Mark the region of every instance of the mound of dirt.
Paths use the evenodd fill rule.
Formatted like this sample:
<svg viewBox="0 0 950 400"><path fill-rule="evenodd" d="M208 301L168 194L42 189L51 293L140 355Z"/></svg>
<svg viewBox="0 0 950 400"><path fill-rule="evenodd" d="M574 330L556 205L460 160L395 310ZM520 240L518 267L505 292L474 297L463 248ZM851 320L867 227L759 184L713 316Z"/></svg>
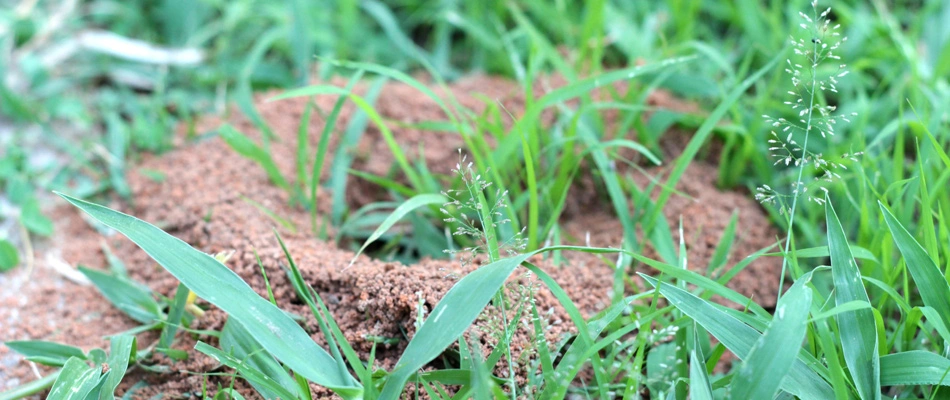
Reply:
<svg viewBox="0 0 950 400"><path fill-rule="evenodd" d="M288 206L288 194L270 184L262 168L232 151L220 138L194 141L179 140L179 149L164 155L147 157L127 176L135 203L112 205L158 226L204 252L235 251L227 264L264 297L267 292L253 251L258 253L281 308L306 317L305 327L318 343L323 341L309 310L298 300L280 265L287 263L272 230L276 225L307 282L320 294L353 347L365 356L375 345L378 367L391 368L413 334L419 310L430 311L458 277L477 267L446 260L426 260L411 266L359 257L353 267L345 269L354 254L310 235L308 213ZM0 332L5 340L38 339L62 342L87 349L107 346L101 337L133 328L135 324L116 310L88 284L67 280L54 266L81 264L102 269L107 263L102 250L104 242L126 266L131 277L165 296L172 296L178 282L129 241L117 235L102 236L73 209L58 208L55 247L47 252L46 260L30 276L23 270L4 276L6 289L0 296ZM690 267L703 270L734 209L740 210L738 236L731 255L732 263L773 242L776 235L760 208L743 194L715 188L715 166L697 163L690 167L677 188L690 197L673 196L664 212L670 222L683 217ZM384 87L375 108L390 121L395 136L410 158L424 160L431 171L447 174L457 161L457 149L464 146L459 136L404 127L404 123L445 119L437 103L405 85L391 82ZM124 389L142 379L150 385L135 394L138 399L161 393L173 398L186 397L204 387L229 386L230 377L201 375L221 369L214 361L192 349L196 339L215 343L214 338L180 333L176 347L188 352L189 360L177 363L157 356L158 364L173 366L166 375L133 371L123 383ZM554 277L587 316L604 308L611 299L613 269L595 259L579 257L574 264L559 267L539 258L536 263ZM257 109L280 140L273 143L274 157L285 176L293 176L297 130L307 99L267 102L274 92L258 96ZM618 246L622 230L605 203L597 204L590 196L578 195L579 201L563 221L566 232L583 239L589 230L591 245ZM524 94L517 84L499 78L473 76L449 86L460 103L477 113L485 110L485 98L499 103L516 116L524 109ZM775 296L772 282L778 279L778 265L770 260L757 260L731 283L735 289L769 307ZM537 288L533 296L540 310L549 310L547 337L553 344L572 333L568 316L551 294L527 276L517 275L508 284ZM356 150L354 168L385 175L393 161L377 129L369 126ZM0 390L22 384L47 371L34 369L0 344ZM384 192L351 176L346 197L352 208L385 197ZM310 149L314 149L335 97L317 97L308 130ZM227 316L213 307L195 323L194 329L220 329ZM659 91L650 98L655 105L678 108L693 107ZM236 115L227 121L253 138L261 135L249 120ZM295 231L280 226L250 201L298 225ZM531 348L531 335L523 327L516 335L513 348ZM338 131L354 116L354 107L345 106L337 123ZM216 128L222 120L210 118L198 123L197 132ZM329 213L330 192L322 190L318 213ZM152 332L139 337L139 347L151 345L158 337ZM471 336L490 329L491 321L479 321ZM395 344L377 344L372 337L396 338ZM648 174L663 175L664 169L647 168ZM335 149L338 135L333 136L330 146ZM243 382L235 386L248 393ZM327 393L314 386L315 394ZM487 336L481 344L490 346Z"/></svg>

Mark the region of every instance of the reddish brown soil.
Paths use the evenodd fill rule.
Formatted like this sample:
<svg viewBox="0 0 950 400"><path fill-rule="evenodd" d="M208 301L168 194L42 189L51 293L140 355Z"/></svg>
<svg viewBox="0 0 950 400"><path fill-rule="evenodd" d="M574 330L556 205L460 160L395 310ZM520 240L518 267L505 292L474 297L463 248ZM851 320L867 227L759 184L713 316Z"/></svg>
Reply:
<svg viewBox="0 0 950 400"><path fill-rule="evenodd" d="M298 301L280 266L285 260L272 231L275 222L241 198L246 196L298 225L300 233L280 230L304 277L324 299L354 348L367 354L373 345L366 335L400 338L412 337L420 295L429 311L455 281L446 275L461 275L477 266L429 259L411 266L360 257L353 267L343 270L354 254L312 237L307 229L308 213L289 207L286 193L272 186L261 168L233 152L218 138L194 142L181 141L177 150L159 157L148 157L127 176L135 197L134 204L112 204L166 230L205 252L236 251L228 264L262 296L267 293L252 251L259 253L280 307L307 317L310 311ZM28 277L23 270L4 276L0 305L0 334L3 340L38 339L58 341L86 348L108 346L101 337L135 327L135 323L113 308L91 286L74 283L53 270L47 258ZM672 196L663 214L674 224L682 215L691 269L703 271L734 209L740 210L739 234L730 259L732 263L773 242L776 235L760 208L742 193L717 190L714 165L698 162L689 168L677 188L689 197ZM56 247L50 257L60 256L70 265L106 266L100 244L106 242L126 265L131 276L167 297L173 295L177 282L128 240L114 235L105 239L81 219L77 210L57 208ZM464 146L458 136L398 127L398 123L445 119L436 103L403 84L387 84L377 103L377 111L390 120L396 137L412 159L423 158L433 173L447 174L457 161L456 149ZM220 370L212 360L192 350L195 340L214 341L210 337L180 334L176 347L189 352L189 360L174 365L170 374L131 372L123 387L144 379L151 385L135 395L147 398L159 392L176 399L200 389L204 381L225 386L231 383L228 377L208 377L200 374ZM552 275L584 313L592 314L610 303L613 270L593 257L573 256L573 265L558 267L539 259L537 264ZM607 204L586 193L592 186L580 184L564 217L565 231L580 239L589 231L591 245L618 246L622 229ZM296 133L306 100L263 101L274 94L260 95L259 110L280 139L272 149L285 176L292 176ZM516 84L497 78L473 76L450 86L461 104L478 112L485 108L482 97L499 102L516 116L524 106L523 94ZM730 284L766 306L772 304L779 266L771 260L758 260ZM355 168L385 175L393 163L376 127L369 127L356 151ZM36 378L29 365L0 344L0 391ZM534 295L540 310L554 309L547 334L552 343L571 332L569 318L550 293L542 288ZM386 196L383 192L352 177L346 199L354 207ZM319 97L309 127L311 149L315 146L335 97ZM405 339L394 345L378 345L376 356L379 367L391 367L407 343ZM220 329L227 316L213 308L192 327L196 329ZM680 109L696 107L658 92L649 99L655 105ZM674 134L663 144L667 157L674 157L689 135ZM252 124L240 116L228 120L251 137L258 135ZM208 119L198 124L198 132L216 128L221 120ZM346 106L336 126L344 127L353 114L353 107ZM322 190L319 213L329 212L329 192ZM515 348L530 343L528 332L521 330L515 340ZM157 335L140 335L139 347L152 345ZM156 183L141 171L161 172L166 179ZM554 79L537 86L538 94L561 83ZM666 167L646 168L648 174L665 175ZM538 285L516 275L510 284ZM309 316L305 328L316 333L316 322ZM646 180L641 174L630 171L640 185ZM171 361L157 356L156 363L172 365ZM481 328L490 327L490 321L480 321ZM313 338L322 344L319 333Z"/></svg>

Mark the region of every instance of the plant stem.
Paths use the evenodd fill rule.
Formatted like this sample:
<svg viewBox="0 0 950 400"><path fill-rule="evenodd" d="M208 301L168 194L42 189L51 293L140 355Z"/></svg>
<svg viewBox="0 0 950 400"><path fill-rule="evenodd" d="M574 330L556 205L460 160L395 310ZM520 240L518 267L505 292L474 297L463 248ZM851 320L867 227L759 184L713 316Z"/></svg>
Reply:
<svg viewBox="0 0 950 400"><path fill-rule="evenodd" d="M37 394L52 387L56 380L60 374L61 370L58 370L44 377L19 386L7 391L0 393L0 400L11 400L23 398Z"/></svg>
<svg viewBox="0 0 950 400"><path fill-rule="evenodd" d="M810 96L805 133L802 149L802 156L798 175L793 192L792 206L789 212L789 224L787 232L779 287L777 293L777 301L781 298L789 257L792 257L789 253L798 199L801 195L803 172L807 163L807 149L812 123L815 99L815 94L817 87L818 43L818 41L813 41L813 46L811 71L812 85L809 90Z"/></svg>

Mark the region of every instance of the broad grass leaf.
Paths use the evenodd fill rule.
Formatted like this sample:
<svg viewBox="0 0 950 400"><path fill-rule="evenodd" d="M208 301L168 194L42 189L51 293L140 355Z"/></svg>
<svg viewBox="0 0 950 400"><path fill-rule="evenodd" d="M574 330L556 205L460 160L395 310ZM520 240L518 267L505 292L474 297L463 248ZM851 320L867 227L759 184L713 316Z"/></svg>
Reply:
<svg viewBox="0 0 950 400"><path fill-rule="evenodd" d="M660 293L671 303L702 326L715 337L733 353L742 358L749 354L756 342L762 336L759 332L720 310L710 303L686 291L669 284L663 283L644 274L640 274L649 284L659 288ZM834 397L831 386L814 371L807 366L801 359L796 359L782 382L781 389L802 398L813 399L825 399Z"/></svg>
<svg viewBox="0 0 950 400"><path fill-rule="evenodd" d="M0 239L0 272L3 272L13 268L19 263L19 256L16 247L7 240Z"/></svg>
<svg viewBox="0 0 950 400"><path fill-rule="evenodd" d="M73 357L67 361L52 387L47 398L49 400L84 400L92 391L96 386L99 380L101 370L99 366L90 367L85 361L79 358Z"/></svg>
<svg viewBox="0 0 950 400"><path fill-rule="evenodd" d="M916 284L924 304L935 309L945 324L950 324L950 286L933 259L883 204L879 203L885 221L897 246L904 258L906 266Z"/></svg>
<svg viewBox="0 0 950 400"><path fill-rule="evenodd" d="M407 214L417 208L433 204L443 204L448 201L445 196L438 194L419 194L407 200L398 206L380 225L363 244L349 264L351 266L365 249L370 244L375 241Z"/></svg>
<svg viewBox="0 0 950 400"><path fill-rule="evenodd" d="M881 386L912 385L933 385L950 386L950 360L937 354L925 351L906 351L887 355L880 357L881 375Z"/></svg>
<svg viewBox="0 0 950 400"><path fill-rule="evenodd" d="M797 281L779 301L776 307L776 312L769 326L756 342L751 351L746 355L738 373L732 381L730 398L739 400L744 399L768 399L774 396L795 362L805 336L807 328L806 321L812 301L812 291L806 285L810 279L810 273Z"/></svg>
<svg viewBox="0 0 950 400"><path fill-rule="evenodd" d="M445 294L413 337L393 369L380 395L381 400L393 400L397 399L409 377L431 360L438 356L467 329L501 287L513 271L534 253L529 253L503 259L481 267L462 278Z"/></svg>
<svg viewBox="0 0 950 400"><path fill-rule="evenodd" d="M880 373L879 358L876 347L878 342L876 325L873 313L870 309L859 309L841 313L836 316L843 355L859 395L863 399L880 399ZM827 227L828 245L830 255L836 305L840 306L853 301L870 302L861 278L861 274L853 257L846 236L831 202L826 194L825 214Z"/></svg>
<svg viewBox="0 0 950 400"><path fill-rule="evenodd" d="M381 400L394 400L400 395L407 380L426 364L438 356L466 330L498 291L513 271L533 255L552 250L577 250L596 253L616 252L616 249L583 248L574 246L554 246L500 260L481 267L462 278L445 294L413 337L390 374L380 395Z"/></svg>
<svg viewBox="0 0 950 400"><path fill-rule="evenodd" d="M38 340L25 340L21 341L12 341L4 342L4 345L22 355L28 360L36 362L45 365L57 367L63 366L71 358L76 358L85 359L86 356L82 349L76 347L58 343Z"/></svg>
<svg viewBox="0 0 950 400"><path fill-rule="evenodd" d="M236 320L228 319L223 328L219 340L219 346L221 350L235 358L242 361L242 368L250 368L271 379L267 384L254 379L257 375L241 375L265 398L281 398L292 399L300 397L293 390L296 386L295 381L273 357L265 351L261 351L261 346ZM271 381L286 390L274 390L268 385Z"/></svg>
<svg viewBox="0 0 950 400"><path fill-rule="evenodd" d="M117 308L133 319L144 324L150 324L165 317L158 302L153 298L151 294L127 279L122 278L100 271L81 266L77 269L90 280L102 294Z"/></svg>
<svg viewBox="0 0 950 400"><path fill-rule="evenodd" d="M107 376L103 376L99 393L99 400L115 400L114 394L115 390L124 377L130 362L135 360L137 351L136 342L136 337L129 335L121 335L110 338L110 353L107 361L109 368L109 372Z"/></svg>
<svg viewBox="0 0 950 400"><path fill-rule="evenodd" d="M332 390L345 399L354 399L362 396L362 389L347 371L339 369L331 356L314 342L305 331L284 312L257 294L235 273L209 255L194 249L186 243L141 220L96 204L58 194L97 220L124 234L197 295L220 308L241 323L261 346L297 373L314 382Z"/></svg>

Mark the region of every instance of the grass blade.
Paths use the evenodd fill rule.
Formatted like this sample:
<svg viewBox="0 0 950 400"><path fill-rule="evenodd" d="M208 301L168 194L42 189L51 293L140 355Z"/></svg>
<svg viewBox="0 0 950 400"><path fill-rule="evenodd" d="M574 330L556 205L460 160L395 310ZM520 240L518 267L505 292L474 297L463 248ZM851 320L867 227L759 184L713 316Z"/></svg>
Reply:
<svg viewBox="0 0 950 400"><path fill-rule="evenodd" d="M251 369L271 380L261 380L257 373L246 374L242 371L242 376L265 398L280 398L291 399L300 398L292 390L296 384L294 380L270 354L261 350L261 346L249 334L246 329L235 320L228 319L222 330L219 345L221 349L236 359L241 360L241 369ZM273 390L273 383L278 388L287 388L283 389Z"/></svg>
<svg viewBox="0 0 950 400"><path fill-rule="evenodd" d="M856 388L861 399L880 399L880 372L879 359L876 347L878 340L876 326L873 313L870 309L860 309L837 314L836 319L838 324L842 351ZM830 254L836 306L840 306L853 301L870 302L861 278L861 274L853 257L845 234L833 206L826 193L826 205L825 210L828 235L828 246Z"/></svg>
<svg viewBox="0 0 950 400"><path fill-rule="evenodd" d="M110 340L110 354L108 359L109 375L104 377L101 388L99 390L99 400L114 400L114 394L115 390L124 377L130 363L135 360L137 351L136 338L130 335L113 336Z"/></svg>
<svg viewBox="0 0 950 400"><path fill-rule="evenodd" d="M209 356L221 363L234 369L252 385L261 395L266 396L272 394L276 394L282 399L295 399L298 398L286 389L286 387L294 387L292 381L290 386L282 386L282 382L277 382L263 372L257 369L257 365L252 365L237 357L200 341L195 346L196 350Z"/></svg>
<svg viewBox="0 0 950 400"><path fill-rule="evenodd" d="M27 360L37 362L44 365L59 367L64 365L72 357L85 359L85 353L79 348L59 343L36 340L27 340L25 341L8 341L3 344L24 356Z"/></svg>
<svg viewBox="0 0 950 400"><path fill-rule="evenodd" d="M879 203L885 221L897 246L904 258L906 266L914 280L924 304L934 308L942 318L945 324L950 325L950 302L946 301L950 298L950 286L932 258L926 252L923 248L883 204Z"/></svg>
<svg viewBox="0 0 950 400"><path fill-rule="evenodd" d="M68 360L65 364L49 393L47 399L52 400L84 400L97 384L100 376L100 369L98 366L90 367L84 360L73 357Z"/></svg>
<svg viewBox="0 0 950 400"><path fill-rule="evenodd" d="M731 385L731 399L768 399L773 397L796 360L797 354L805 337L807 326L806 321L812 301L812 290L806 286L812 275L809 274L797 281L779 301L773 320L746 357Z"/></svg>
<svg viewBox="0 0 950 400"><path fill-rule="evenodd" d="M880 357L881 377L881 386L912 385L935 385L950 386L950 360L939 355L925 351L907 351L888 355Z"/></svg>
<svg viewBox="0 0 950 400"><path fill-rule="evenodd" d="M376 240L393 226L397 222L408 213L420 207L432 204L443 204L448 201L445 196L438 194L420 194L409 199L398 206L381 224L370 236L364 243L349 264L350 267L369 244Z"/></svg>
<svg viewBox="0 0 950 400"><path fill-rule="evenodd" d="M89 202L58 194L68 201L102 223L115 229L128 237L181 282L202 298L217 306L242 323L251 335L268 351L297 373L318 384L328 388L347 399L360 398L363 390L347 371L338 369L332 357L315 343L304 330L285 313L257 294L235 273L209 255L194 249L186 243L137 218Z"/></svg>
<svg viewBox="0 0 950 400"><path fill-rule="evenodd" d="M78 268L114 306L136 321L146 324L165 318L161 307L151 294L128 280L99 271L80 266Z"/></svg>
<svg viewBox="0 0 950 400"><path fill-rule="evenodd" d="M662 283L651 277L640 274L646 281L655 287L659 287L660 293L672 304L701 325L731 351L742 358L749 354L756 342L762 336L759 332L717 308L710 303L699 298L686 291L669 284ZM798 359L793 364L788 373L782 381L781 389L802 398L815 399L825 399L834 397L832 389L817 373L809 368L802 360Z"/></svg>
<svg viewBox="0 0 950 400"><path fill-rule="evenodd" d="M271 181L277 186L284 190L290 190L290 185L281 173L269 152L265 149L258 146L246 136L227 123L218 128L218 133L229 146L241 155L259 164L265 171Z"/></svg>
<svg viewBox="0 0 950 400"><path fill-rule="evenodd" d="M394 400L398 398L406 382L415 372L437 356L467 329L501 287L515 268L534 254L528 253L509 258L503 259L479 268L459 280L442 298L409 343L390 375L380 395L380 400Z"/></svg>

